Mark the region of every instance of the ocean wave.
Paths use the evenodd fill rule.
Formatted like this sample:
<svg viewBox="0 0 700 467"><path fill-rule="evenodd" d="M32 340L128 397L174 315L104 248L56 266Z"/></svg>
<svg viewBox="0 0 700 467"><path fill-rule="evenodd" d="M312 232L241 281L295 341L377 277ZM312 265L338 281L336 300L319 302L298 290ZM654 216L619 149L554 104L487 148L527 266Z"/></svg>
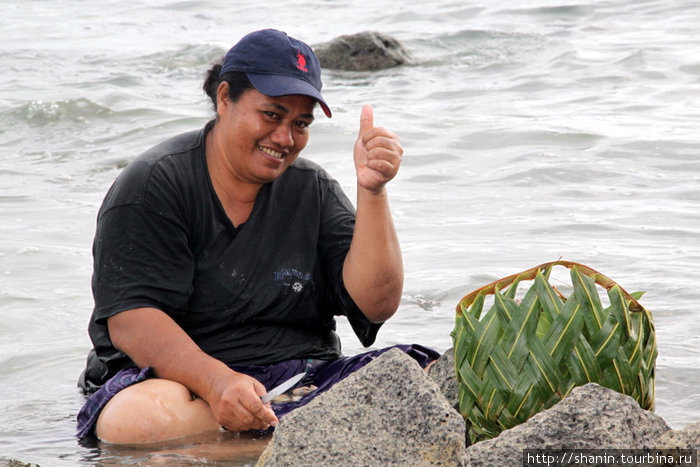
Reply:
<svg viewBox="0 0 700 467"><path fill-rule="evenodd" d="M431 37L421 38L411 42L415 49L414 54L418 65L426 66L447 65L454 67L465 67L483 70L490 67L516 63L535 61L535 56L544 56L545 61L552 57L559 56L570 47L562 42L537 33L506 32L493 29L467 29L441 33Z"/></svg>
<svg viewBox="0 0 700 467"><path fill-rule="evenodd" d="M4 111L0 113L0 118L17 122L23 122L35 126L45 126L63 122L78 123L86 123L99 119L106 119L112 116L114 112L111 109L86 98L78 98L47 102L39 100L34 100Z"/></svg>
<svg viewBox="0 0 700 467"><path fill-rule="evenodd" d="M134 66L156 74L179 72L194 72L203 76L210 65L223 57L227 50L219 46L204 44L189 44L177 48L140 56L133 58L131 66Z"/></svg>
<svg viewBox="0 0 700 467"><path fill-rule="evenodd" d="M583 3L579 4L575 3L574 4L554 5L539 6L522 8L508 8L495 11L494 15L502 15L510 17L514 15L525 15L540 19L549 17L553 17L559 20L566 19L571 20L575 20L592 15L595 11L595 6Z"/></svg>

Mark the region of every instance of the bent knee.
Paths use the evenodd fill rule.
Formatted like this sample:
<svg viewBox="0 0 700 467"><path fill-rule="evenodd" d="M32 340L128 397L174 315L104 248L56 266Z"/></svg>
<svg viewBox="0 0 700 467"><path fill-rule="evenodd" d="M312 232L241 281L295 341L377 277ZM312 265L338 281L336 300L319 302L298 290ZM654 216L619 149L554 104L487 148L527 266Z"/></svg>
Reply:
<svg viewBox="0 0 700 467"><path fill-rule="evenodd" d="M97 421L96 431L98 438L106 442L128 444L156 442L221 429L207 403L201 399L192 396L188 388L177 382L161 379L150 379L125 388L114 396L104 407Z"/></svg>

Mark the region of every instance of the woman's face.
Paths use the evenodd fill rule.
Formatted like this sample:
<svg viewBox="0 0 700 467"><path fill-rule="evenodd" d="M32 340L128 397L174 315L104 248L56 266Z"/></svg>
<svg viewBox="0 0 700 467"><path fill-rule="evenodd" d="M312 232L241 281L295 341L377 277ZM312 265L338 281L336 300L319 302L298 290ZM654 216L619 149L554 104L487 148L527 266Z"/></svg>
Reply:
<svg viewBox="0 0 700 467"><path fill-rule="evenodd" d="M228 84L223 82L219 89L217 108L219 119L217 123L223 136L222 144L227 166L236 178L244 182L260 184L269 182L279 177L296 158L306 145L309 137L309 126L314 121L313 112L316 101L309 96L295 95L276 97L269 97L252 88L244 92L235 103L228 98Z"/></svg>

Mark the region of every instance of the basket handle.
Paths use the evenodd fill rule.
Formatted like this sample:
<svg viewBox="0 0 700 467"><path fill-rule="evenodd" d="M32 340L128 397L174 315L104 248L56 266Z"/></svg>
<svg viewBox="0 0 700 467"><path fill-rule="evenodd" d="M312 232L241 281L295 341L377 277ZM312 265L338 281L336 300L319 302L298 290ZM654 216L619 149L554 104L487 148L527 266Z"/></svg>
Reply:
<svg viewBox="0 0 700 467"><path fill-rule="evenodd" d="M525 271L502 278L473 291L461 299L456 308L457 314L461 313L462 307L470 307L479 294L489 295L495 293L496 288L501 290L516 281L529 280L534 280L538 272L549 269L554 266L563 266L569 269L575 267L588 276L593 278L597 284L608 290L616 285L619 287L624 297L630 301L630 311L637 312L643 311L644 307L634 298L614 281L601 273L589 267L579 263L569 261L559 260L541 264Z"/></svg>

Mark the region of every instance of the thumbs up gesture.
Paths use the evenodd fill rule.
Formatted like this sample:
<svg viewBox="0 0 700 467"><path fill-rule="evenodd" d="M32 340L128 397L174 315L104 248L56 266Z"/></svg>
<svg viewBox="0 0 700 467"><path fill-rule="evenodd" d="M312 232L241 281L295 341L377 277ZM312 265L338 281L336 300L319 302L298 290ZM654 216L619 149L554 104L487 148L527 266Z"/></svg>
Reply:
<svg viewBox="0 0 700 467"><path fill-rule="evenodd" d="M354 159L359 186L377 194L383 190L386 183L395 177L400 165L403 151L397 136L384 128L374 126L374 113L371 105L365 105L362 109L358 137L354 146Z"/></svg>

